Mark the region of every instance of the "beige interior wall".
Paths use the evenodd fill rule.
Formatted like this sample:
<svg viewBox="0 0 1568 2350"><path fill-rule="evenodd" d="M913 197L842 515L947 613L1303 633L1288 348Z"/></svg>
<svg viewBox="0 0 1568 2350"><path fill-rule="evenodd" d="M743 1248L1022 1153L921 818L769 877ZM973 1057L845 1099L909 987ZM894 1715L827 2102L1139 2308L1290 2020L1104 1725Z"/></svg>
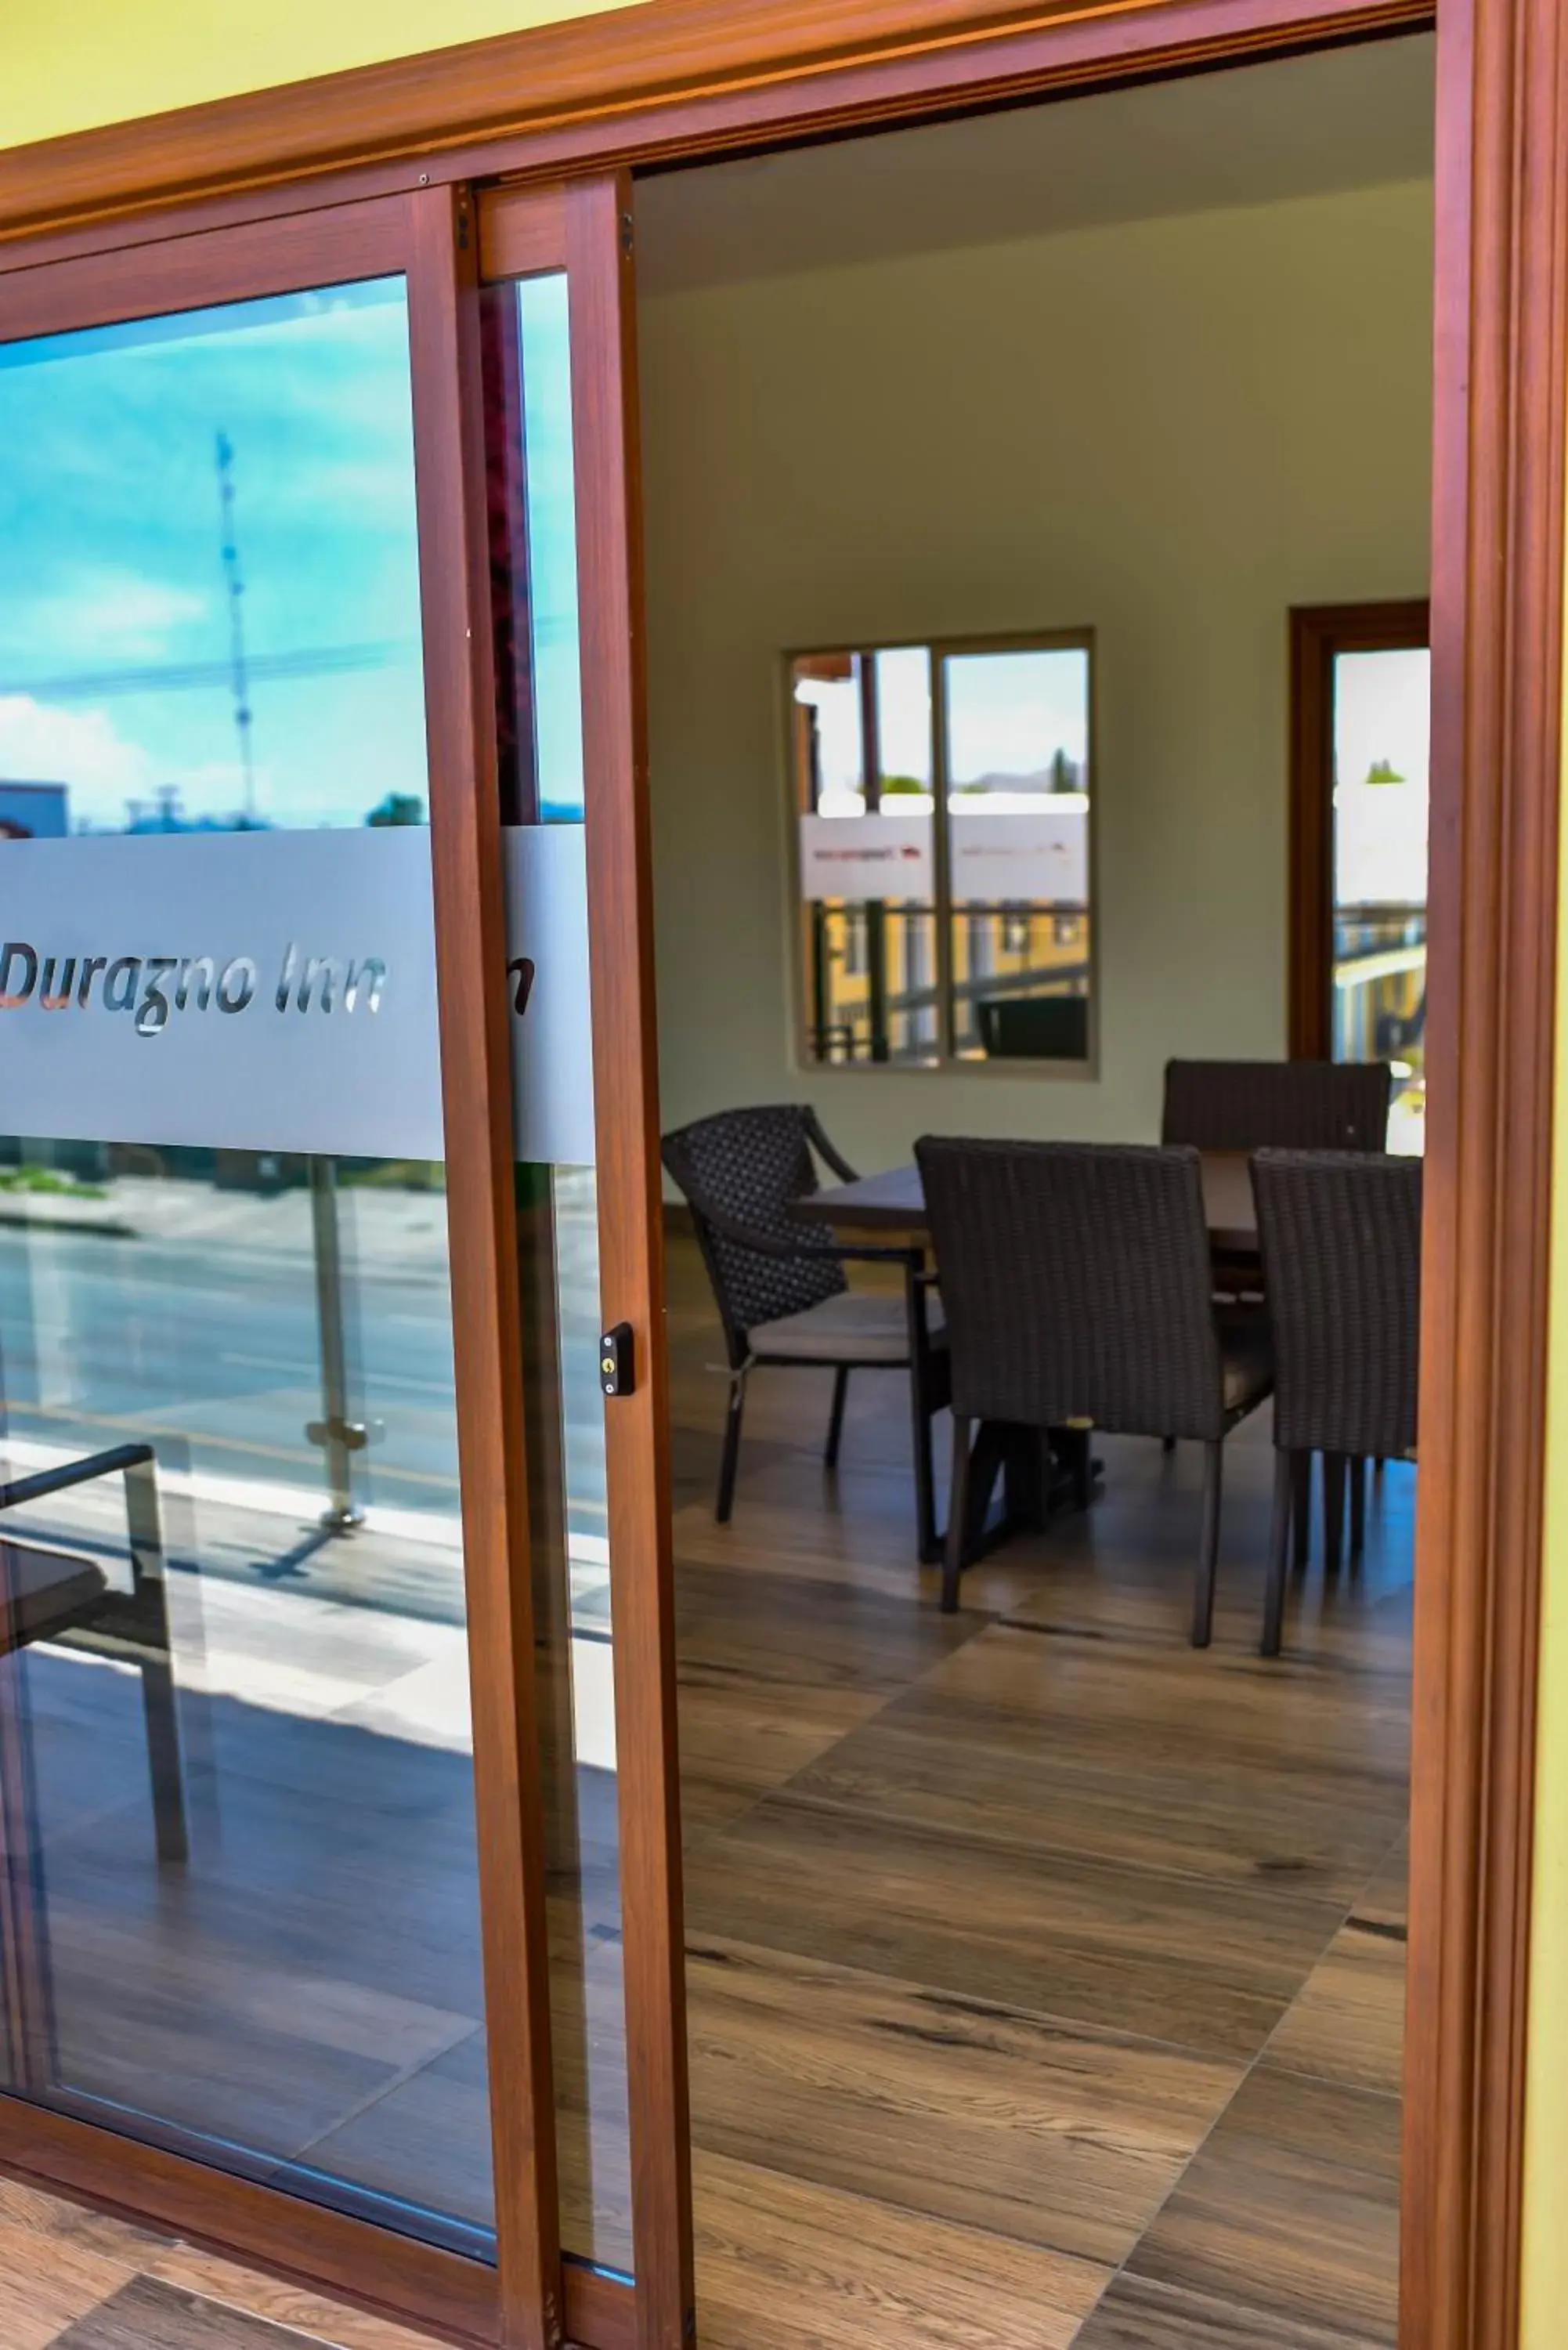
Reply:
<svg viewBox="0 0 1568 2350"><path fill-rule="evenodd" d="M804 1095L864 1169L902 1161L924 1129L1143 1139L1157 1132L1162 1066L1169 1055L1280 1055L1285 1047L1287 611L1293 604L1418 596L1428 582L1431 233L1430 185L1408 183L645 297L641 313L660 1039L665 1126L724 1105ZM792 646L1085 625L1096 630L1101 1049L1097 1076L806 1071L795 1066L780 655Z"/></svg>

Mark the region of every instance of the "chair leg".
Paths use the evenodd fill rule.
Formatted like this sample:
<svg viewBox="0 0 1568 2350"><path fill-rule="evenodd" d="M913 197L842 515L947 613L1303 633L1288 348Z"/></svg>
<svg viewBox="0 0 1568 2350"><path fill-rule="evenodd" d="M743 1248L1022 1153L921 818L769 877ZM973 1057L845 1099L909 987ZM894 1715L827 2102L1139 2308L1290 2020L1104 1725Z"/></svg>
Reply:
<svg viewBox="0 0 1568 2350"><path fill-rule="evenodd" d="M144 1659L140 1668L158 1857L161 1863L181 1865L189 1858L189 1846L184 1801L183 1776L176 1699L171 1663L167 1657Z"/></svg>
<svg viewBox="0 0 1568 2350"><path fill-rule="evenodd" d="M1178 1440L1172 1436L1166 1436L1162 1440L1162 1451L1167 1456L1174 1454L1177 1449Z"/></svg>
<svg viewBox="0 0 1568 2350"><path fill-rule="evenodd" d="M1342 1560L1345 1509L1347 1458L1345 1454L1325 1452L1323 1457L1323 1474L1324 1513L1324 1560L1326 1572L1331 1575L1338 1575Z"/></svg>
<svg viewBox="0 0 1568 2350"><path fill-rule="evenodd" d="M826 1468L836 1469L838 1460L850 1367L842 1365L836 1369L832 1403L824 1457Z"/></svg>
<svg viewBox="0 0 1568 2350"><path fill-rule="evenodd" d="M732 1372L715 1513L718 1523L728 1523L732 1516L748 1372L743 1368Z"/></svg>
<svg viewBox="0 0 1568 2350"><path fill-rule="evenodd" d="M957 1613L960 1579L963 1564L966 1541L971 1455L971 1420L954 1413L952 1420L952 1453L948 1522L944 1555L940 1604L941 1613Z"/></svg>
<svg viewBox="0 0 1568 2350"><path fill-rule="evenodd" d="M1085 1513L1093 1503L1092 1430L1085 1428L1072 1430L1072 1489L1074 1509Z"/></svg>
<svg viewBox="0 0 1568 2350"><path fill-rule="evenodd" d="M1297 1451L1293 1454L1293 1550L1294 1570L1299 1574L1304 1573L1309 1562L1310 1549L1312 1480L1313 1457L1310 1451Z"/></svg>
<svg viewBox="0 0 1568 2350"><path fill-rule="evenodd" d="M912 1441L917 1513L917 1554L921 1564L934 1563L941 1555L941 1542L936 1523L935 1475L932 1448L931 1417L918 1360L911 1362L909 1377L912 1419Z"/></svg>
<svg viewBox="0 0 1568 2350"><path fill-rule="evenodd" d="M1276 1452L1264 1618L1261 1654L1273 1658L1281 1653L1288 1545L1290 1537L1293 1504L1299 1491L1295 1456L1282 1450Z"/></svg>
<svg viewBox="0 0 1568 2350"><path fill-rule="evenodd" d="M1361 1560L1365 1548L1367 1494L1367 1461L1366 1456L1355 1456L1349 1463L1350 1553L1353 1565Z"/></svg>
<svg viewBox="0 0 1568 2350"><path fill-rule="evenodd" d="M0 2046L7 2064L7 2086L44 2099L59 2085L47 1899L29 1701L27 1650L19 1648L0 1661L0 1950L5 1955L5 1995L0 2003Z"/></svg>
<svg viewBox="0 0 1568 2350"><path fill-rule="evenodd" d="M1209 1647L1211 1638L1221 1500L1223 1440L1206 1442L1202 1522L1190 1645L1200 1648Z"/></svg>
<svg viewBox="0 0 1568 2350"><path fill-rule="evenodd" d="M189 1856L180 1730L172 1667L172 1640L168 1609L166 1567L155 1469L150 1461L127 1469L124 1481L135 1594L147 1619L148 1645L143 1648L140 1669L158 1857L161 1863L182 1865Z"/></svg>

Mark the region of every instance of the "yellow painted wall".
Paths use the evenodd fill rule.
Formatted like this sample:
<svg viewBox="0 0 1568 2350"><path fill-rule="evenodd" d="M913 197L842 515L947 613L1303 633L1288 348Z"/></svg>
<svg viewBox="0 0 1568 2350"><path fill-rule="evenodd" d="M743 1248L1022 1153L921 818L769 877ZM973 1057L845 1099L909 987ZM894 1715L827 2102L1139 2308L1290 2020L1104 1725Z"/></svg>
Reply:
<svg viewBox="0 0 1568 2350"><path fill-rule="evenodd" d="M0 0L0 148L14 145L599 11L621 0L253 0L246 5L229 0Z"/></svg>

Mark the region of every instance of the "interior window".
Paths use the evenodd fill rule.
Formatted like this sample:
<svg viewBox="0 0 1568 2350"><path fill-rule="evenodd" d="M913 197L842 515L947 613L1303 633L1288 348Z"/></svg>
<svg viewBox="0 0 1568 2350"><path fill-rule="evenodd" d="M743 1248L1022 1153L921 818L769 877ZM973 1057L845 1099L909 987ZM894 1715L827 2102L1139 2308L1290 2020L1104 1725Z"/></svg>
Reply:
<svg viewBox="0 0 1568 2350"><path fill-rule="evenodd" d="M1086 635L984 644L949 643L803 653L792 660L790 716L804 971L803 1057L809 1063L936 1066L998 1059L1083 1063L1090 1057L1091 963L1090 831L1091 646Z"/></svg>

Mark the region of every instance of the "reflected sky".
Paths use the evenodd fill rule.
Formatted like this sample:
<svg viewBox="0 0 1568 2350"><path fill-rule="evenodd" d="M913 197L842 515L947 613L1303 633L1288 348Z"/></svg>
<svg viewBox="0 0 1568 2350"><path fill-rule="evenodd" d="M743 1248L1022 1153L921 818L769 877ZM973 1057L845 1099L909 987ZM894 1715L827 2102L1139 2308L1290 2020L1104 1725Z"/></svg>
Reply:
<svg viewBox="0 0 1568 2350"><path fill-rule="evenodd" d="M0 356L0 777L67 785L70 827L119 828L172 792L184 819L232 820L244 805L216 453L219 433L231 442L258 815L286 827L358 824L390 794L425 801L427 792L406 302L400 278L4 347Z"/></svg>

